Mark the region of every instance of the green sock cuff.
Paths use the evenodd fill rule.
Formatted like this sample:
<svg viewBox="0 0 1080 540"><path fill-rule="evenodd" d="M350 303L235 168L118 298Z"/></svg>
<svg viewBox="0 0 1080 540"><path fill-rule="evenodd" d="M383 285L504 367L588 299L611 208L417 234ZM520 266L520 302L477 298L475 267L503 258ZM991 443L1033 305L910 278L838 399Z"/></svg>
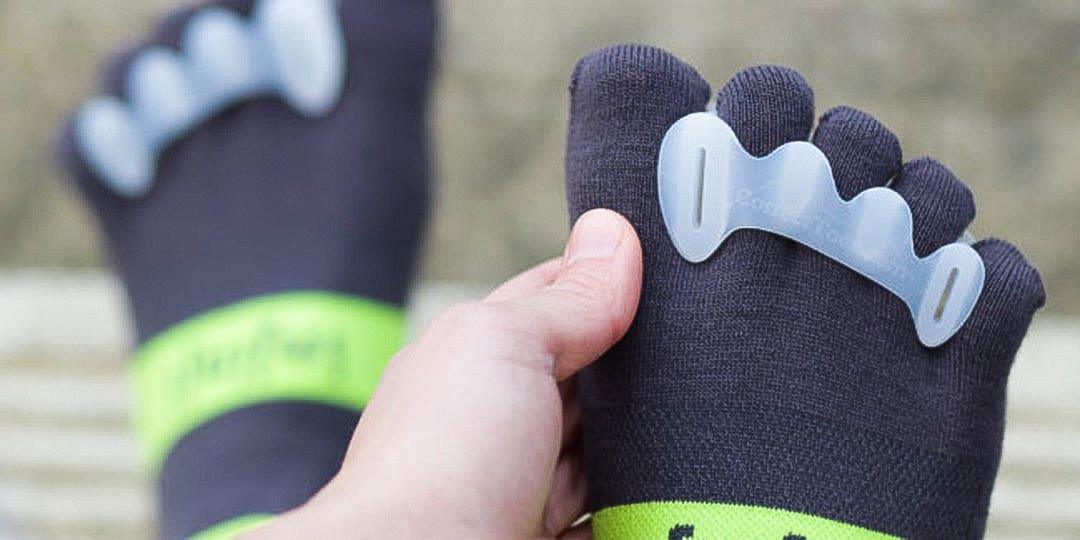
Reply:
<svg viewBox="0 0 1080 540"><path fill-rule="evenodd" d="M190 537L189 540L230 540L241 534L258 528L268 523L274 519L274 516L266 514L253 514L232 519L214 526L202 532Z"/></svg>
<svg viewBox="0 0 1080 540"><path fill-rule="evenodd" d="M840 540L899 540L899 537L876 532L860 527L812 515L784 510L736 504L681 502L650 502L612 507L597 512L593 518L593 529L596 540L630 540L634 539L681 540L811 540L821 539Z"/></svg>
<svg viewBox="0 0 1080 540"><path fill-rule="evenodd" d="M251 299L199 315L160 334L136 351L131 370L135 399L135 424L146 462L155 473L175 444L194 428L218 416L243 407L273 401L303 401L328 404L360 412L371 397L387 362L402 344L406 318L401 308L355 297L322 292L297 292Z"/></svg>

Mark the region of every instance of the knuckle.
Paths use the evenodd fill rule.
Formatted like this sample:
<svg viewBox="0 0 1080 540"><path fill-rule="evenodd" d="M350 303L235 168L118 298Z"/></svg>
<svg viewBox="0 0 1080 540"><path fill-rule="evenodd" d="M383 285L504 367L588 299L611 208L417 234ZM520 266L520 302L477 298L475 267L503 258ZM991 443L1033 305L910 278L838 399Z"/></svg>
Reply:
<svg viewBox="0 0 1080 540"><path fill-rule="evenodd" d="M451 307L441 314L435 321L432 326L433 331L440 335L453 335L460 339L481 339L486 336L492 336L501 334L509 324L505 310L496 305L486 303L479 301L469 301Z"/></svg>
<svg viewBox="0 0 1080 540"><path fill-rule="evenodd" d="M613 340L620 334L621 306L611 276L597 268L588 270L571 272L565 275L553 286L558 292L571 298L569 304L576 306L580 311L577 315L583 321L588 321L588 326L604 333L605 339Z"/></svg>
<svg viewBox="0 0 1080 540"><path fill-rule="evenodd" d="M425 348L446 364L471 369L476 365L489 361L529 358L536 352L544 349L535 326L527 323L520 312L504 305L477 301L471 301L451 307L435 320L425 337Z"/></svg>
<svg viewBox="0 0 1080 540"><path fill-rule="evenodd" d="M590 268L579 268L565 274L552 286L559 291L574 296L578 302L592 309L601 309L610 304L613 293L612 284L610 278L598 269Z"/></svg>

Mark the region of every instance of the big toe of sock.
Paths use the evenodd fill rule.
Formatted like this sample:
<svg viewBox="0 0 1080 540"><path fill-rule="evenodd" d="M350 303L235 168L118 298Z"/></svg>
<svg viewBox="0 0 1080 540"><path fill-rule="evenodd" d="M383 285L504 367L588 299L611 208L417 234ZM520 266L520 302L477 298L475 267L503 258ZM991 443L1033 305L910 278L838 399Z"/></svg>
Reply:
<svg viewBox="0 0 1080 540"><path fill-rule="evenodd" d="M613 209L627 217L647 245L665 238L656 192L656 171L659 149L665 133L678 119L690 113L704 111L710 94L709 86L693 68L663 50L643 45L618 45L591 53L578 62L571 79L571 109L567 153L567 192L572 221L590 209L601 207Z"/></svg>

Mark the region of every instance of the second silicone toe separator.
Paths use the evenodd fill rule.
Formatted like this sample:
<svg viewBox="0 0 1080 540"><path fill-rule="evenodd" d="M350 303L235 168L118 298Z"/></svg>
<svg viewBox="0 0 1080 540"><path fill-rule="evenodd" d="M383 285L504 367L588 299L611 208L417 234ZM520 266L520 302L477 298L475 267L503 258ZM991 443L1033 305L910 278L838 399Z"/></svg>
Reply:
<svg viewBox="0 0 1080 540"><path fill-rule="evenodd" d="M76 143L89 166L107 187L120 196L138 199L150 190L159 155L166 147L231 104L266 95L278 96L299 113L314 118L330 113L341 98L345 77L346 49L335 0L260 0L249 22L222 8L206 8L193 17L186 28L183 47L179 52L160 47L150 47L133 59L126 81L127 100L105 96L93 98L81 108L76 119Z"/></svg>

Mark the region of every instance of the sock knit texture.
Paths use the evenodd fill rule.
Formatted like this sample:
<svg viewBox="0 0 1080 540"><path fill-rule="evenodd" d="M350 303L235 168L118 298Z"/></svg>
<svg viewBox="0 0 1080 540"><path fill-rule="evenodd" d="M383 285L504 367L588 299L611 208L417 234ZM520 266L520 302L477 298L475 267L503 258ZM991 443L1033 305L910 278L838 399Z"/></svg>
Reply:
<svg viewBox="0 0 1080 540"><path fill-rule="evenodd" d="M109 191L82 160L70 124L59 141L61 156L99 219L115 268L126 287L140 344L199 314L256 297L294 291L319 291L354 296L401 308L413 277L428 209L429 169L425 116L436 22L432 0L364 1L337 2L347 47L346 81L342 100L330 115L315 119L302 117L277 98L261 98L242 103L205 122L163 153L152 190L141 200L126 200ZM183 538L240 515L283 512L304 502L337 471L359 415L354 411L310 402L276 402L258 404L225 414L189 432L169 453L160 472L161 533L164 538ZM257 3L252 0L220 0L200 4L167 16L143 43L115 57L104 72L104 93L124 99L126 74L135 55L149 47L181 48L186 23L200 10L219 6L247 19Z"/></svg>
<svg viewBox="0 0 1080 540"><path fill-rule="evenodd" d="M592 512L640 503L698 502L770 508L818 516L893 536L949 539L981 537L1001 451L1006 383L1011 363L1033 315L1045 300L1038 274L1012 245L991 238L974 245L986 264L986 287L968 323L953 339L935 350L919 345L908 309L884 288L804 246L759 230L736 231L711 259L696 265L678 256L664 227L656 192L657 157L665 131L680 117L705 110L711 90L694 69L662 50L622 44L583 57L573 73L566 173L571 219L600 206L626 215L642 238L645 278L639 312L627 336L579 378ZM842 196L849 199L868 187L889 185L907 201L913 213L916 252L921 257L958 238L975 216L972 193L939 162L926 158L902 163L899 140L875 118L843 106L825 113L813 133L813 93L799 73L779 66L759 66L740 72L720 91L716 109L751 153L762 157L789 141L812 140L828 157ZM673 538L689 537L694 523L676 520L665 526Z"/></svg>

